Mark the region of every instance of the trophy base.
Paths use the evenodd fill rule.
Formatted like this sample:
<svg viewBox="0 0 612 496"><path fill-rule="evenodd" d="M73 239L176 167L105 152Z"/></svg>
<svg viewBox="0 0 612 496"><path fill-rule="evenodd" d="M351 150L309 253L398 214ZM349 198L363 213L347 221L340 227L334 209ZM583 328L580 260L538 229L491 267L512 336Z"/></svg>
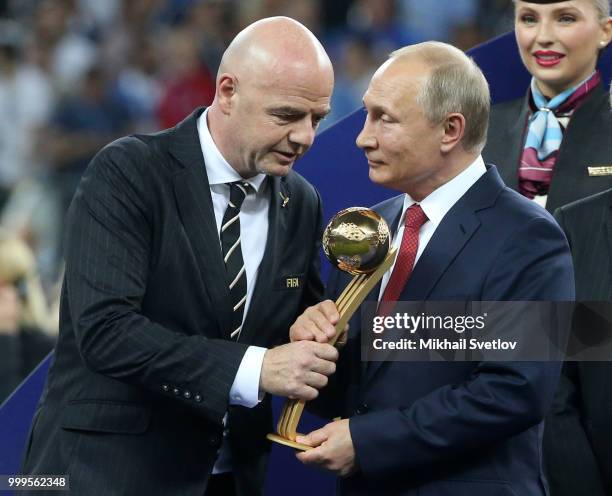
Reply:
<svg viewBox="0 0 612 496"><path fill-rule="evenodd" d="M296 442L286 438L284 438L276 434L269 433L266 437L269 440L285 446L293 448L297 450L303 451L307 451L313 447L300 443Z"/></svg>

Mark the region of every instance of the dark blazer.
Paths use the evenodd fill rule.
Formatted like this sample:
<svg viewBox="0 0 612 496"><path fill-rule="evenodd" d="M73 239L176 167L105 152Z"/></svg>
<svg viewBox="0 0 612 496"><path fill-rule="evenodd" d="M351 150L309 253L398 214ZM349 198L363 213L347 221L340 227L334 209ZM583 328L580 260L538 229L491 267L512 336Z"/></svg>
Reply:
<svg viewBox="0 0 612 496"><path fill-rule="evenodd" d="M604 87L600 84L576 111L570 120L564 135L549 192L546 208L553 213L558 207L612 187L612 175L600 176L589 176L587 168L591 166L612 165L612 117L608 93ZM483 153L484 160L498 165L500 175L507 186L518 191L518 170L524 144L528 115L528 96L522 98L494 105L491 111L487 143Z"/></svg>
<svg viewBox="0 0 612 496"><path fill-rule="evenodd" d="M560 367L558 363L517 362L372 362L363 367L360 358L360 312L350 322L351 333L346 348L341 351L337 373L331 388L322 390L320 413L350 417L350 429L360 471L340 483L341 494L359 494L429 496L533 496L546 494L541 455L542 419L549 406L558 381ZM403 301L567 300L574 297L571 259L565 237L551 216L543 209L505 187L494 166L489 166L488 171L447 213L417 263L401 297ZM402 209L403 196L398 196L374 207L395 230ZM330 287L337 294L348 282L348 276L336 272ZM367 297L375 301L378 295L377 288Z"/></svg>
<svg viewBox="0 0 612 496"><path fill-rule="evenodd" d="M156 134L125 137L107 146L91 161L72 203L67 219L66 272L62 293L59 340L47 383L34 419L22 470L30 474L68 474L73 495L163 495L174 494L203 496L222 438L222 420L228 408L229 390L248 344L271 347L288 339L288 328L305 307L319 301L323 289L319 276L321 204L315 189L293 171L284 178L268 178L271 198L267 244L239 344L225 339L231 326L232 306L214 218L209 186L196 127L201 108L174 128ZM229 406L229 435L238 495L262 494L269 444L264 435L272 430L270 397L253 409ZM300 287L288 288L287 277L298 278ZM283 208L280 194L292 200Z"/></svg>
<svg viewBox="0 0 612 496"><path fill-rule="evenodd" d="M566 362L551 411L546 420L545 439L545 453L552 496L573 496L579 494L594 496L612 496L612 362ZM612 306L612 189L563 207L555 212L555 217L566 234L571 248L575 268L576 286L576 298L580 301L603 301ZM599 322L591 319L589 325L575 319L574 322L581 322L579 332L596 332Z"/></svg>

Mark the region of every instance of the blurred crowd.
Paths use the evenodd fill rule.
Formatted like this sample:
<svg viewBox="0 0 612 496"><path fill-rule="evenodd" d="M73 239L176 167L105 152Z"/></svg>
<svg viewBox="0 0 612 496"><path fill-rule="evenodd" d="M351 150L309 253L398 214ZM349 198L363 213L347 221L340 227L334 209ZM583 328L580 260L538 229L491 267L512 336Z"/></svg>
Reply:
<svg viewBox="0 0 612 496"><path fill-rule="evenodd" d="M322 130L357 108L372 73L390 51L400 46L429 39L448 41L465 50L512 28L511 0L225 0L0 0L0 226L7 234L25 242L34 253L37 275L48 309L57 301L61 276L62 220L82 173L93 155L105 144L122 135L135 132L149 132L175 125L196 107L212 102L215 73L225 47L238 31L258 18L282 14L298 20L315 32L332 57L336 70L336 88L332 99L333 109Z"/></svg>

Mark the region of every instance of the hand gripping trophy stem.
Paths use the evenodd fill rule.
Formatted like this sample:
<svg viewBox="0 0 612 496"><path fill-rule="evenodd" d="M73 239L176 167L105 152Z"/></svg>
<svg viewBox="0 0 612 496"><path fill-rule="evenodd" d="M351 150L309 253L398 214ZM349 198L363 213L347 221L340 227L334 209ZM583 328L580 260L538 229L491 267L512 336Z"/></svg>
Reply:
<svg viewBox="0 0 612 496"><path fill-rule="evenodd" d="M396 249L390 249L390 233L388 225L382 217L374 211L364 207L351 207L341 211L332 218L323 234L323 246L326 256L334 266L354 276L335 302L341 318L335 326L335 334L329 342L334 346L350 319L368 294L381 279L387 270L392 266L396 253ZM277 425L277 433L266 435L269 440L300 450L307 450L311 447L296 442L297 428L306 403L302 400L290 400L285 403Z"/></svg>

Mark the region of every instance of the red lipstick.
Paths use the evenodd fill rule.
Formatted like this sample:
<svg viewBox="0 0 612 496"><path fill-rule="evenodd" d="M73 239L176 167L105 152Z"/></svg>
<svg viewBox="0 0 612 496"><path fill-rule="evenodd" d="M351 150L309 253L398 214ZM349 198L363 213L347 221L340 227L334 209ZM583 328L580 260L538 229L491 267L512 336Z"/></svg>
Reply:
<svg viewBox="0 0 612 496"><path fill-rule="evenodd" d="M545 67L552 67L557 65L566 56L563 54L558 52L547 50L539 50L535 52L534 51L533 55L536 61L540 66Z"/></svg>

